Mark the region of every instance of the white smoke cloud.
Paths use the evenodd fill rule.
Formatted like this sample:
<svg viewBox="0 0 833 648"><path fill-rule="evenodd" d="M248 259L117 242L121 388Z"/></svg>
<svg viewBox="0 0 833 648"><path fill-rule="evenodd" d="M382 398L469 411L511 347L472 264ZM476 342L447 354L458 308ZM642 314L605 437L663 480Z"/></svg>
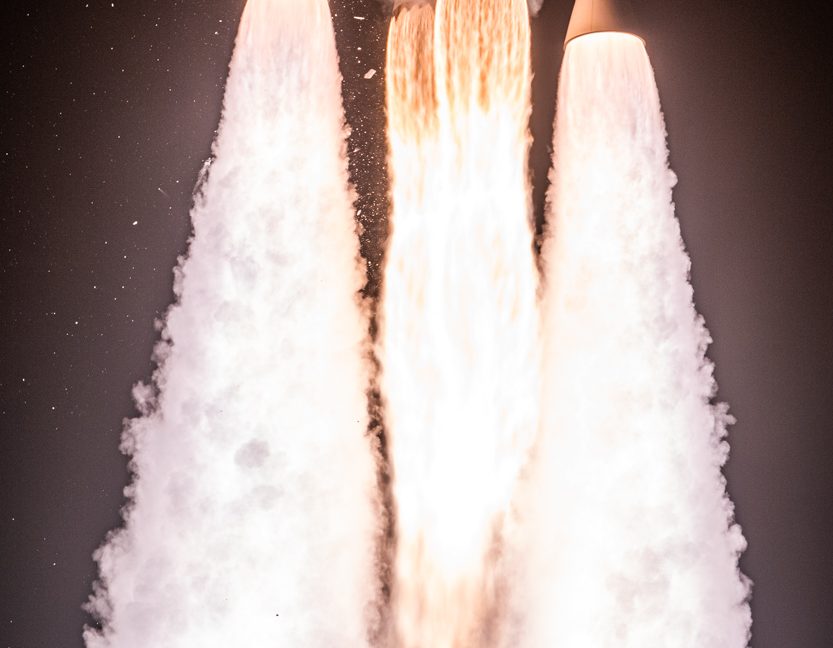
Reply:
<svg viewBox="0 0 833 648"><path fill-rule="evenodd" d="M167 315L153 388L137 387L136 396L144 415L128 423L123 440L134 470L124 528L114 533L96 555L102 577L89 608L101 618L103 631L85 630L88 648L276 646L319 648L366 646L377 592L373 559L378 536L374 452L366 435L366 319L356 294L365 279L357 264L358 248L347 176L339 73L327 0L249 0L238 36L212 168L192 213L194 237L175 278L178 302Z"/></svg>
<svg viewBox="0 0 833 648"><path fill-rule="evenodd" d="M727 457L726 426L730 421L724 407L709 404L716 390L712 366L703 354L711 338L694 309L689 267L672 201L673 174L668 168L665 130L653 73L642 43L629 35L588 35L570 44L562 67L554 146L555 153L544 256L546 289L544 316L546 334L543 432L536 469L525 498L529 540L519 608L525 619L522 648L594 646L688 648L745 648L749 631L748 583L738 570L738 555L745 547L720 470Z"/></svg>

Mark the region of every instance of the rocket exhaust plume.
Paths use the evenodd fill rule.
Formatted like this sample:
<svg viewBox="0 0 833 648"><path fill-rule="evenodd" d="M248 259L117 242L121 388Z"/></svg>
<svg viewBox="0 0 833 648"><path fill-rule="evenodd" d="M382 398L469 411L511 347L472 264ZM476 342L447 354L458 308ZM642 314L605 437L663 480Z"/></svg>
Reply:
<svg viewBox="0 0 833 648"><path fill-rule="evenodd" d="M749 634L748 582L738 571L738 555L746 548L720 473L727 456L726 427L731 421L724 405L711 405L716 389L712 366L704 354L710 338L693 305L693 292L688 280L690 266L672 204L673 173L668 168L665 129L653 73L642 40L624 33L592 33L568 42L561 74L554 143L555 156L543 257L545 272L543 433L526 501L530 541L522 607L526 612L523 647L712 648L745 648Z"/></svg>
<svg viewBox="0 0 833 648"><path fill-rule="evenodd" d="M530 62L527 0L437 0L434 8L428 4L400 8L392 22L388 41L387 88L393 209L392 230L386 262L379 352L396 510L397 541L392 600L397 645L407 648L456 648L497 646L503 591L501 550L516 482L537 430L539 377L537 287L529 213L527 168Z"/></svg>
<svg viewBox="0 0 833 648"><path fill-rule="evenodd" d="M88 608L101 619L102 629L84 631L89 648L276 646L301 647L367 646L376 594L374 557L378 536L374 451L366 435L366 317L357 295L363 283L348 183L339 71L327 0L250 0L245 9L228 80L222 121L214 148L215 159L192 213L194 236L176 275L177 304L167 314L153 387L138 387L135 395L143 416L128 423L123 442L134 470L124 528L112 534L97 554L101 580Z"/></svg>

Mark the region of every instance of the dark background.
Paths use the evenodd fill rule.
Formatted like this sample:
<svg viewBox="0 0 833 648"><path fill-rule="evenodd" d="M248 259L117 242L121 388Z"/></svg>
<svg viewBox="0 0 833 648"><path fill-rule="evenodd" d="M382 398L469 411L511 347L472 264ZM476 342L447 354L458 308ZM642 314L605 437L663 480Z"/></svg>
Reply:
<svg viewBox="0 0 833 648"><path fill-rule="evenodd" d="M118 522L127 464L118 447L122 418L132 415L131 385L150 376L154 325L172 299L172 269L187 243L191 192L218 122L224 79L243 0L143 0L139 2L65 0L59 3L4 2L0 21L2 109L0 113L0 503L0 645L4 648L79 648L84 602L96 571L90 555ZM833 644L833 504L833 259L833 67L830 62L831 21L827 3L796 3L743 0L646 0L633 2L656 70L669 130L672 163L681 180L675 195L692 262L697 301L716 340L709 354L717 363L721 394L740 421L731 429L732 457L725 474L750 546L741 565L754 580L754 648L830 648ZM373 295L387 226L382 66L386 19L377 0L332 0L345 83L345 105L351 126L351 171L359 189L364 252L369 262ZM533 163L537 215L540 219L547 172L558 68L571 2L548 0L534 24ZM380 71L372 80L362 78L371 67Z"/></svg>

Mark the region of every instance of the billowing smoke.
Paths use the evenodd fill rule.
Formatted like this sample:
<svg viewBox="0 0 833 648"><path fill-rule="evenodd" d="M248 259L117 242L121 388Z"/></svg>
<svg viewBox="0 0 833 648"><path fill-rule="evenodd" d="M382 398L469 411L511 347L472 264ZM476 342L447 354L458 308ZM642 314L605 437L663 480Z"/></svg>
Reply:
<svg viewBox="0 0 833 648"><path fill-rule="evenodd" d="M379 320L379 349L396 534L387 627L383 628L376 556L381 530L375 444L367 437L368 315L358 293L363 284L347 169L337 56L327 0L248 0L238 36L213 160L192 211L194 236L174 282L178 300L166 316L153 384L135 389L142 416L128 423L123 442L134 472L124 524L97 553L101 577L89 605L102 627L84 631L88 648L365 647L381 636L400 648L647 648L745 648L750 633L749 584L737 569L745 543L725 490L727 409L712 402L717 388L705 353L710 338L694 307L688 261L674 211L665 132L655 80L643 43L632 35L588 34L569 43L561 74L543 259L544 289L540 300L532 243L527 157L530 101L529 20L525 0L443 0L407 3L390 24L386 80L393 212Z"/></svg>
<svg viewBox="0 0 833 648"><path fill-rule="evenodd" d="M339 71L327 0L250 0L245 10L233 58L213 164L192 213L194 236L176 277L177 304L167 313L153 386L135 390L142 416L128 423L123 440L134 470L124 528L114 533L97 553L101 579L89 608L100 617L103 630L86 629L85 638L89 648L288 646L325 648L366 646L377 594L374 559L378 536L374 451L366 435L367 321L357 294L363 283L347 173Z"/></svg>
<svg viewBox="0 0 833 648"><path fill-rule="evenodd" d="M672 202L673 173L668 169L665 130L652 69L641 40L624 34L594 34L569 43L561 74L554 146L555 156L543 258L545 270L544 320L546 336L542 438L524 506L530 543L519 609L526 614L523 646L646 648L744 648L749 636L748 586L736 563L745 546L720 470L727 457L726 426L731 421L724 406L710 404L716 390L712 366L704 354L710 338L694 307L687 259Z"/></svg>

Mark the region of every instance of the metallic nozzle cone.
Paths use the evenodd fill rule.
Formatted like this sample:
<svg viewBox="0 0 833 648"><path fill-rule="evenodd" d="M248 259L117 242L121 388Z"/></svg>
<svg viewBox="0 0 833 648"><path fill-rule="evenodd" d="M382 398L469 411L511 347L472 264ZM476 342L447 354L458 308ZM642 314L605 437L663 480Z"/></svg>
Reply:
<svg viewBox="0 0 833 648"><path fill-rule="evenodd" d="M576 0L564 43L565 47L572 40L583 35L600 32L622 32L637 35L630 5L627 0Z"/></svg>

